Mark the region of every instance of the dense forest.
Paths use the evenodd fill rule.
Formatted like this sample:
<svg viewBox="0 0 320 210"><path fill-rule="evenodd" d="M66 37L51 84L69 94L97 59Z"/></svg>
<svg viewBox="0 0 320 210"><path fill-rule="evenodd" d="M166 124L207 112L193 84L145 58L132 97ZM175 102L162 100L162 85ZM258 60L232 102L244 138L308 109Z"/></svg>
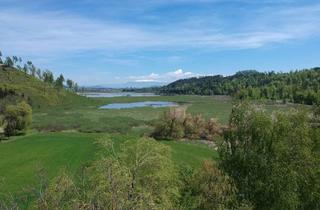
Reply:
<svg viewBox="0 0 320 210"><path fill-rule="evenodd" d="M230 95L240 99L248 98L251 99L261 99L280 100L297 103L308 104L320 104L320 69L318 66L317 68L307 69L296 71L292 71L288 73L264 72L260 72L253 70L241 71L231 76L225 76L219 75L185 79L179 80L161 88L159 92L165 95L183 94L196 95Z"/></svg>

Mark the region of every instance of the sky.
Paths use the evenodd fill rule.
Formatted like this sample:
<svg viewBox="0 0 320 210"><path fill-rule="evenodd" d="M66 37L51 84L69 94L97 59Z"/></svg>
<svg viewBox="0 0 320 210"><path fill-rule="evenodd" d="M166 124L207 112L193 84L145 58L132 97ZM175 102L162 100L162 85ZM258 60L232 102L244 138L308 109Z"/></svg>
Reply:
<svg viewBox="0 0 320 210"><path fill-rule="evenodd" d="M230 75L241 70L255 69L259 71L287 71L320 66L320 0L315 0L0 0L0 49L5 56L17 55L25 60L31 60L36 66L53 71L55 75L62 73L66 78L70 78L82 85L112 85L116 84L157 82L166 83L183 78L208 75Z"/></svg>

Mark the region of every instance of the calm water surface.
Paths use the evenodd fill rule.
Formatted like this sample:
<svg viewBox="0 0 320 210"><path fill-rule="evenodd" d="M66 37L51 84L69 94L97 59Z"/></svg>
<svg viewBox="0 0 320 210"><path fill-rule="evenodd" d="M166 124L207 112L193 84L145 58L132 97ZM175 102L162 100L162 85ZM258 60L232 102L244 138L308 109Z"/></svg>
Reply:
<svg viewBox="0 0 320 210"><path fill-rule="evenodd" d="M178 104L173 102L159 101L144 101L142 102L124 103L114 103L108 104L104 106L100 107L100 109L126 109L142 107L151 107L156 108L167 107L171 107L178 106Z"/></svg>
<svg viewBox="0 0 320 210"><path fill-rule="evenodd" d="M117 97L136 97L153 96L158 96L153 93L144 93L128 92L124 92L106 93L92 92L88 92L86 93L79 93L79 95L80 95L93 98L106 97L106 98Z"/></svg>

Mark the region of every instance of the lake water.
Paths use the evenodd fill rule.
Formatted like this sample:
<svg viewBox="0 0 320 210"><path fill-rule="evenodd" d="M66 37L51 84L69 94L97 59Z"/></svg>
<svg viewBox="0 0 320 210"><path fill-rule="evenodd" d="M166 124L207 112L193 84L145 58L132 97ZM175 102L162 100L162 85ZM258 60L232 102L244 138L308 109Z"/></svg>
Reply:
<svg viewBox="0 0 320 210"><path fill-rule="evenodd" d="M151 107L155 108L168 107L173 107L178 106L178 104L173 102L159 101L144 101L142 102L124 103L116 103L108 104L104 106L100 107L100 109L126 109L142 107Z"/></svg>
<svg viewBox="0 0 320 210"><path fill-rule="evenodd" d="M137 97L154 96L158 96L153 93L145 93L127 92L122 92L108 93L92 92L88 92L86 93L79 93L79 95L80 95L93 98L106 97L106 98L117 97Z"/></svg>

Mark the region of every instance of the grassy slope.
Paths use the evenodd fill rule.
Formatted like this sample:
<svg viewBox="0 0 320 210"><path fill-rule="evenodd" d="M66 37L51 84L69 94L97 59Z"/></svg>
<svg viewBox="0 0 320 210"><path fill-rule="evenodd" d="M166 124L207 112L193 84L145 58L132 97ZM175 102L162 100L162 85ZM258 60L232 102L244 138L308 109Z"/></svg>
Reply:
<svg viewBox="0 0 320 210"><path fill-rule="evenodd" d="M77 95L64 90L57 90L46 83L45 83L40 80L29 75L26 75L21 71L11 68L5 68L2 66L0 66L0 87L6 87L14 90L21 95L23 94L26 98L30 98L32 102L33 109L37 109L45 107L52 106L60 104L70 104L74 101L81 101L86 99Z"/></svg>
<svg viewBox="0 0 320 210"><path fill-rule="evenodd" d="M174 141L162 141L162 143L167 145L171 147L172 151L172 158L173 160L176 164L185 166L187 165L196 168L201 164L203 160L208 159L218 159L218 153L214 150L207 147L209 146L194 143L190 143Z"/></svg>

